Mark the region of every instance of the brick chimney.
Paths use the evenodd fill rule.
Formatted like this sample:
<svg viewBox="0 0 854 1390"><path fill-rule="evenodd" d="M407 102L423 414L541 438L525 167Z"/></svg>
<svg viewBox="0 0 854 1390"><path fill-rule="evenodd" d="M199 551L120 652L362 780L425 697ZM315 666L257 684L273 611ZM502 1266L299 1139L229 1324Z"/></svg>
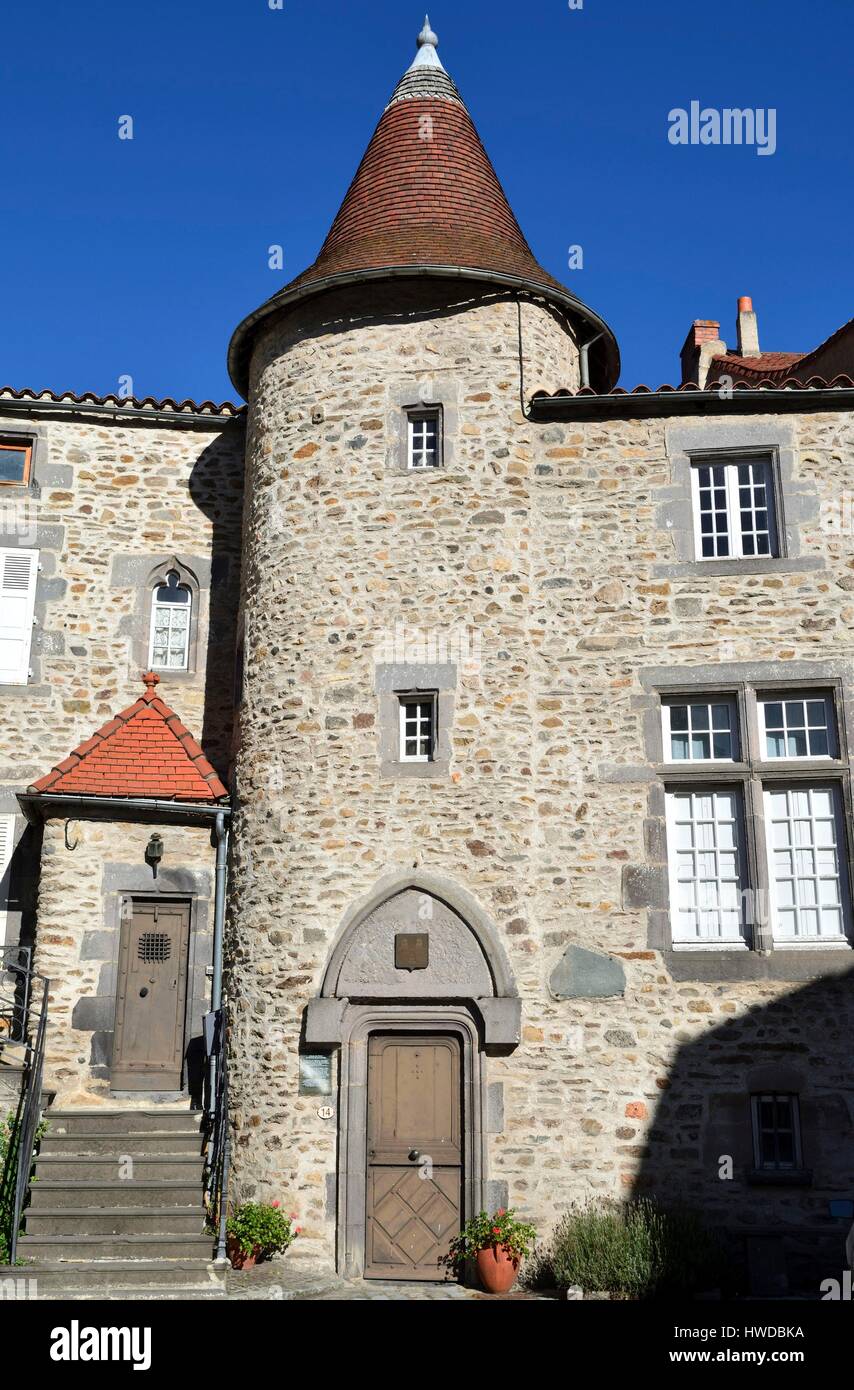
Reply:
<svg viewBox="0 0 854 1390"><path fill-rule="evenodd" d="M740 296L737 302L737 325L738 351L741 356L746 358L761 356L759 341L757 316L753 308L752 298L748 296Z"/></svg>
<svg viewBox="0 0 854 1390"><path fill-rule="evenodd" d="M695 382L704 388L712 358L727 353L726 344L720 339L720 325L718 321L702 320L695 320L686 338L680 354L682 369L682 383Z"/></svg>

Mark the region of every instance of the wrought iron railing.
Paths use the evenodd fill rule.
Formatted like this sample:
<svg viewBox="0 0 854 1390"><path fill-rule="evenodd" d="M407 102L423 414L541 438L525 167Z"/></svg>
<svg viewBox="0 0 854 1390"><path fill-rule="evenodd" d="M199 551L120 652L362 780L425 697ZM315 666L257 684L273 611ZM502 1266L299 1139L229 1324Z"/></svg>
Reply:
<svg viewBox="0 0 854 1390"><path fill-rule="evenodd" d="M209 1221L216 1235L216 1260L226 1260L226 1232L230 1154L228 1103L227 1025L227 1008L223 1006L207 1016L208 1103L206 1114L206 1156L205 1179L206 1198Z"/></svg>
<svg viewBox="0 0 854 1390"><path fill-rule="evenodd" d="M15 1264L22 1216L30 1187L36 1137L42 1114L42 1091L47 1021L48 980L32 970L31 953L28 948L14 947L0 952L0 1047L5 1059L10 1053L21 1069L19 1097L10 1129L6 1158L0 1182L0 1210L7 1214L8 1228L5 1233L10 1262Z"/></svg>

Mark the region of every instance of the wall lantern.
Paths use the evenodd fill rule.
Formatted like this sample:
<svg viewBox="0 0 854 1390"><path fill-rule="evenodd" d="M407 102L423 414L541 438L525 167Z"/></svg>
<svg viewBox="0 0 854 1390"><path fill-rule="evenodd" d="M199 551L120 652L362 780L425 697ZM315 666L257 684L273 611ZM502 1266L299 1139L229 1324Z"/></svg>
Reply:
<svg viewBox="0 0 854 1390"><path fill-rule="evenodd" d="M164 851L164 844L161 836L157 833L153 833L150 838L146 847L145 856L146 860L152 867L155 878L159 864L163 857Z"/></svg>

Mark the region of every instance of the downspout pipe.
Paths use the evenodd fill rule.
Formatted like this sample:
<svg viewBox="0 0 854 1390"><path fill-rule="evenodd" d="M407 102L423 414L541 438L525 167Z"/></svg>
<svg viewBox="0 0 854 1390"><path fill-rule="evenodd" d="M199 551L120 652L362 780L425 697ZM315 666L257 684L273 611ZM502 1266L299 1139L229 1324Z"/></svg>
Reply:
<svg viewBox="0 0 854 1390"><path fill-rule="evenodd" d="M604 332L599 332L596 336L580 346L580 366L581 388L590 387L589 364L589 349L604 336Z"/></svg>
<svg viewBox="0 0 854 1390"><path fill-rule="evenodd" d="M228 830L224 811L218 811L215 822L216 852L214 919L213 959L212 964L213 970L211 994L211 1012L215 1014L222 1006L223 948L228 840ZM213 1109L216 1092L216 1056L212 1055L210 1061L210 1108Z"/></svg>

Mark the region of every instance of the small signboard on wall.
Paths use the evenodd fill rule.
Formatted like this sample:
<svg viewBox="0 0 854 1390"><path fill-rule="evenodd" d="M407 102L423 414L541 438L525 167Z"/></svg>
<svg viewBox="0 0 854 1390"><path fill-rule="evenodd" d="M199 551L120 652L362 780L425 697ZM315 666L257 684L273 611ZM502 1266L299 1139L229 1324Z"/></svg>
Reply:
<svg viewBox="0 0 854 1390"><path fill-rule="evenodd" d="M299 1095L327 1095L332 1093L332 1058L330 1053L319 1053L317 1054L301 1054L299 1058Z"/></svg>

